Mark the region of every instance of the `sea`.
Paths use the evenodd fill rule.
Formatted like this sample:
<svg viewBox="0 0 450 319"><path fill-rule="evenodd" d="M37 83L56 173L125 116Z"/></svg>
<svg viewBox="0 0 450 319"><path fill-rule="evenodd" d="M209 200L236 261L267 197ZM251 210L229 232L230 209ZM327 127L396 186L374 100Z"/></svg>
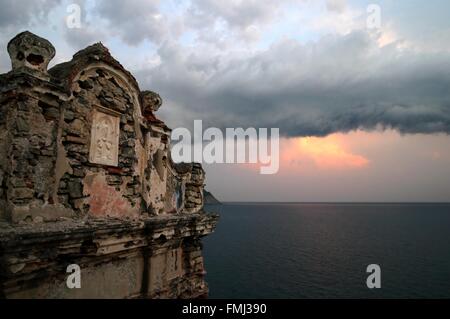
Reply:
<svg viewBox="0 0 450 319"><path fill-rule="evenodd" d="M207 205L205 210L220 213L220 218L216 231L203 239L204 247L204 260L207 273L206 278L210 291L209 298L277 299L318 298L450 298L450 204L423 204L319 203L226 203L221 205ZM367 279L374 272L367 272L369 265L379 265L379 288L368 288Z"/></svg>

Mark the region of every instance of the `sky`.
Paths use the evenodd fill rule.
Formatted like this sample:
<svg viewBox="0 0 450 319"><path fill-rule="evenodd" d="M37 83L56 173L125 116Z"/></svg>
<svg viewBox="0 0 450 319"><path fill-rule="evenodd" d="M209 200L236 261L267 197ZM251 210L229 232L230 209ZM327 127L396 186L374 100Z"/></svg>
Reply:
<svg viewBox="0 0 450 319"><path fill-rule="evenodd" d="M228 1L208 0L188 1L158 0L0 0L0 74L10 70L10 60L6 51L7 42L20 31L28 30L51 41L58 51L51 65L69 60L75 52L93 43L101 41L109 48L113 56L135 75L141 88L159 92L164 102L157 114L171 127L192 127L193 121L201 118L204 127L280 128L280 168L277 174L261 175L254 164L206 164L207 188L223 201L236 201L417 202L450 201L450 2L446 0L421 1L417 0L232 0ZM80 6L80 28L68 28L67 18L73 17L73 4Z"/></svg>

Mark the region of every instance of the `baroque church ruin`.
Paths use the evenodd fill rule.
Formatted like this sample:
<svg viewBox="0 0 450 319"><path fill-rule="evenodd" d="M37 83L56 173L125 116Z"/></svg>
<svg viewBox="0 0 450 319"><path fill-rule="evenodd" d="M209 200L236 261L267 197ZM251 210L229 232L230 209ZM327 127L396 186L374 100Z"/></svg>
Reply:
<svg viewBox="0 0 450 319"><path fill-rule="evenodd" d="M163 102L160 96L152 91L140 91L137 81L122 65L111 56L107 48L98 43L76 53L71 61L57 65L47 71L48 64L55 55L55 49L50 42L29 32L22 32L10 41L7 48L12 62L12 70L0 77L0 297L13 298L192 298L205 297L208 293L202 254L201 238L213 232L218 220L218 215L205 213L203 209L203 191L205 175L200 164L192 163L175 164L170 157L170 129L154 115ZM81 287L70 289L67 285L67 266L76 264L81 268Z"/></svg>

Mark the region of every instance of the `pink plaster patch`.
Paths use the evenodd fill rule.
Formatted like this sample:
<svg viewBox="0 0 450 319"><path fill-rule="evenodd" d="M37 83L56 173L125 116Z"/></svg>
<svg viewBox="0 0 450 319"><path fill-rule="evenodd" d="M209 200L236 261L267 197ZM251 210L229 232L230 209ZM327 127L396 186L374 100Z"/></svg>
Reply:
<svg viewBox="0 0 450 319"><path fill-rule="evenodd" d="M107 184L105 175L100 173L86 175L84 182L84 191L85 195L89 195L88 203L90 206L90 215L97 217L117 217L121 218L126 217L136 217L138 214L138 207L132 207L128 199L122 196L123 190L116 190L116 188Z"/></svg>

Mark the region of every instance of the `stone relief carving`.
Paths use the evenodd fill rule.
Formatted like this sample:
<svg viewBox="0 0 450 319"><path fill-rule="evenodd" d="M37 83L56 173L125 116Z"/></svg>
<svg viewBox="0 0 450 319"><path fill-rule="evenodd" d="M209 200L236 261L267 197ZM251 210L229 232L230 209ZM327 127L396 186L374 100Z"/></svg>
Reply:
<svg viewBox="0 0 450 319"><path fill-rule="evenodd" d="M118 166L119 131L119 129L120 117L95 109L93 115L89 161L92 163L114 166Z"/></svg>

